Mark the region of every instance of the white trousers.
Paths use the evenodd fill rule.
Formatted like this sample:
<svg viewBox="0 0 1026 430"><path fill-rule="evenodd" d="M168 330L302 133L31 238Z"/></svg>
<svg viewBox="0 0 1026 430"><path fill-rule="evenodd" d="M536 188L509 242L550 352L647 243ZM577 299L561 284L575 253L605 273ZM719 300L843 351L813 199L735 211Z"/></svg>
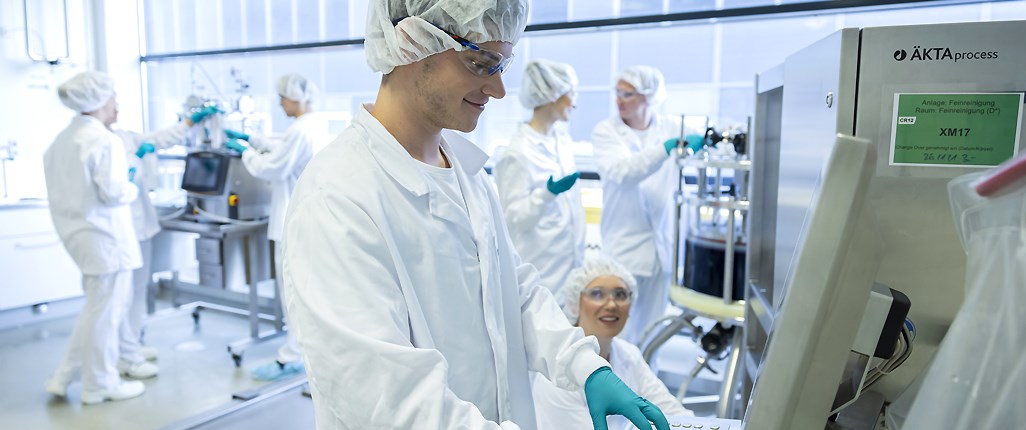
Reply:
<svg viewBox="0 0 1026 430"><path fill-rule="evenodd" d="M667 307L670 278L670 273L665 272L652 276L641 276L635 275L637 282L637 292L633 299L627 323L619 337L631 343L636 345L640 342L645 330L658 319L664 316Z"/></svg>
<svg viewBox="0 0 1026 430"><path fill-rule="evenodd" d="M137 363L146 359L141 352L141 339L143 324L146 314L147 289L152 281L152 239L148 239L139 242L141 251L143 266L132 272L132 282L131 295L125 317L119 329L119 337L120 359L132 363Z"/></svg>
<svg viewBox="0 0 1026 430"><path fill-rule="evenodd" d="M71 382L76 376L81 375L84 391L95 391L112 389L122 382L116 367L119 354L119 329L130 299L132 274L129 270L102 275L83 275L83 287L86 301L71 333L67 349L54 375L55 379L63 383Z"/></svg>
<svg viewBox="0 0 1026 430"><path fill-rule="evenodd" d="M282 363L297 362L302 360L301 352L295 336L293 332L290 330L286 332L286 342L278 349L277 361ZM280 241L272 241L274 250L275 279L276 283L277 293L281 301L282 313L288 322L287 312L284 300L284 280L282 264L282 250Z"/></svg>

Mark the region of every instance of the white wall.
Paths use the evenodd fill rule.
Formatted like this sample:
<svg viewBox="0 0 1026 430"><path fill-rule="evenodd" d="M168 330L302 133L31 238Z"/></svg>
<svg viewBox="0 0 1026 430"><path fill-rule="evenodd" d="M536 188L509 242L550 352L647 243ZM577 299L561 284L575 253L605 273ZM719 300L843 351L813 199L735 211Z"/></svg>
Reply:
<svg viewBox="0 0 1026 430"><path fill-rule="evenodd" d="M63 81L84 69L87 59L82 2L69 2L69 34L71 59L56 67L45 63L32 63L26 54L25 41L26 34L21 0L0 0L0 92L3 96L3 101L0 105L0 142L17 141L19 154L13 162L7 162L7 179L9 193L15 197L45 197L45 187L42 171L42 155L55 136L67 123L74 114L60 103L56 95L56 87ZM45 18L48 24L64 27L59 15ZM31 25L34 35L44 30Z"/></svg>
<svg viewBox="0 0 1026 430"><path fill-rule="evenodd" d="M55 66L32 62L26 53L25 42L26 34L21 0L0 0L0 94L4 95L0 108L0 144L12 139L18 143L18 155L13 162L7 162L7 184L11 197L46 197L41 157L54 138L68 123L75 114L61 104L56 94L56 88L67 79L82 71L92 69L108 71L116 82L120 110L118 127L140 130L142 125L141 96L138 61L138 31L135 0L89 0L68 2L69 48L70 58ZM40 34L64 29L60 13L51 12L30 24L33 40L40 40ZM45 7L62 2L50 0L32 0L33 7ZM97 24L105 24L105 31L92 31ZM54 46L53 50L63 52L63 46Z"/></svg>

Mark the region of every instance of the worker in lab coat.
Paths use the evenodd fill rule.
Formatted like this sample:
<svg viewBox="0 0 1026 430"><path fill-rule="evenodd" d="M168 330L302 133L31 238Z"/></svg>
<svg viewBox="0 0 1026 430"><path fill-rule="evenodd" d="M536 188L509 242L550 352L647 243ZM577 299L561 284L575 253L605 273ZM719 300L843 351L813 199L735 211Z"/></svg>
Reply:
<svg viewBox="0 0 1026 430"><path fill-rule="evenodd" d="M152 133L141 133L124 130L113 130L123 141L131 179L140 189L138 198L131 204L132 218L135 233L139 243L142 266L133 271L131 299L119 331L119 352L118 369L123 375L138 379L151 378L159 372L158 365L149 361L157 359L157 349L142 345L141 338L146 309L147 289L152 281L152 262L153 238L161 229L157 213L149 196L149 190L154 184L150 183L157 175L156 150L168 148L183 143L190 128L220 111L212 105L193 113L174 125Z"/></svg>
<svg viewBox="0 0 1026 430"><path fill-rule="evenodd" d="M527 0L462 1L458 0L381 0L370 3L365 50L371 68L384 74L375 104L358 110L352 124L312 161L297 184L286 218L284 260L286 304L306 362L318 428L532 429L536 427L528 370L537 370L562 388L586 392L593 415L626 414L641 428L670 429L660 411L626 387L599 356L597 342L569 324L530 264L521 264L507 233L498 198L482 166L488 157L472 143L442 129L473 131L488 100L506 95L501 77L527 21Z"/></svg>
<svg viewBox="0 0 1026 430"><path fill-rule="evenodd" d="M520 94L520 100L523 106L534 111L530 121L519 125L507 150L495 166L494 175L498 193L512 241L521 258L538 269L541 284L555 294L564 283L570 271L582 263L585 249L585 220L579 185L574 186L579 176L574 159L572 141L566 131L556 127L556 122L567 122L575 104L577 77L571 65L544 60L535 60L527 64Z"/></svg>
<svg viewBox="0 0 1026 430"><path fill-rule="evenodd" d="M79 373L83 383L80 399L85 404L101 403L106 400L121 400L141 395L146 389L141 381L122 381L117 368L119 349L119 329L131 299L132 271L142 265L139 246L132 222L131 204L139 195L139 189L130 181L123 140L108 129L117 119L117 107L113 82L105 73L84 71L62 84L57 91L63 104L79 113L57 137L44 154L44 171L52 220L65 247L82 273L85 303L70 336L68 348L55 372L45 384L45 389L54 395L65 396L69 384Z"/></svg>
<svg viewBox="0 0 1026 430"><path fill-rule="evenodd" d="M277 87L281 106L288 117L296 118L280 139L269 139L232 130L225 130L228 139L226 146L241 153L243 164L254 177L269 181L272 188L271 204L267 235L274 249L275 276L279 297L283 297L283 279L281 245L285 214L296 182L312 157L315 149L321 147L314 120L310 114L313 101L318 92L314 83L297 74L288 74L278 78ZM294 333L290 329L285 342L278 350L276 360L251 369L251 375L257 380L274 380L283 378L303 371L302 358ZM246 140L252 145L253 149L241 142Z"/></svg>
<svg viewBox="0 0 1026 430"><path fill-rule="evenodd" d="M645 66L633 66L619 74L616 85L618 114L599 123L593 130L592 139L594 154L603 187L603 205L600 227L603 252L629 269L637 280L638 290L632 305L634 314L620 336L638 345L645 329L664 314L668 301L674 230L673 194L677 187L678 174L675 158L669 155L675 152L681 129L680 121L656 113L656 109L667 98L663 76L657 69Z"/></svg>
<svg viewBox="0 0 1026 430"><path fill-rule="evenodd" d="M563 304L565 314L577 326L582 328L587 336L595 336L600 344L600 355L611 364L612 371L639 395L650 400L668 415L693 416L692 412L683 407L649 367L638 348L617 336L621 332L631 313L632 299L637 287L635 279L625 267L606 257L586 260L582 267L575 268L569 276L566 284L557 296ZM533 380L533 390L539 430L583 429L590 428L591 421L585 396L580 392L573 392L560 389L544 378L535 374ZM631 423L620 417L607 417L609 429L623 429L632 427Z"/></svg>

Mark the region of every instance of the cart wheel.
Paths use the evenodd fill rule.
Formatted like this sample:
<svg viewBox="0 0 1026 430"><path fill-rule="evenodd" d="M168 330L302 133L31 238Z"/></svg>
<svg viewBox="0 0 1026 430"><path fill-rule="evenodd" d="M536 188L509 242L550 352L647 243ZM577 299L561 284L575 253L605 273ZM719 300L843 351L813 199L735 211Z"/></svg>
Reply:
<svg viewBox="0 0 1026 430"><path fill-rule="evenodd" d="M242 361L242 355L233 353L232 356L234 363L237 368L241 367Z"/></svg>

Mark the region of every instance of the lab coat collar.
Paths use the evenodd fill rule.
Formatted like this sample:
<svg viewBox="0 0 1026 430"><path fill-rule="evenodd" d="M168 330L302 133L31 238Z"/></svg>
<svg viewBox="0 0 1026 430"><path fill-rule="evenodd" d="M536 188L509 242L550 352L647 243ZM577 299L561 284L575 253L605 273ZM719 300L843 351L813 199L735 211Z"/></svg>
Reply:
<svg viewBox="0 0 1026 430"><path fill-rule="evenodd" d="M353 122L354 126L360 127L370 135L368 143L370 150L384 170L402 186L418 196L424 195L429 192L429 187L422 174L412 163L419 163L405 149L381 124L370 112L372 104L364 104L361 108ZM489 157L473 143L452 131L442 130L442 144L447 152L455 158L453 165L458 166L465 172L467 176L472 176L481 170Z"/></svg>
<svg viewBox="0 0 1026 430"><path fill-rule="evenodd" d="M104 125L102 121L95 117L90 115L81 114L74 116L73 121L84 125L91 126L98 126L105 129L110 130L109 128Z"/></svg>
<svg viewBox="0 0 1026 430"><path fill-rule="evenodd" d="M462 169L467 176L473 176L482 169L489 156L476 145L455 132L450 130L442 130L442 145L457 159L457 163Z"/></svg>

